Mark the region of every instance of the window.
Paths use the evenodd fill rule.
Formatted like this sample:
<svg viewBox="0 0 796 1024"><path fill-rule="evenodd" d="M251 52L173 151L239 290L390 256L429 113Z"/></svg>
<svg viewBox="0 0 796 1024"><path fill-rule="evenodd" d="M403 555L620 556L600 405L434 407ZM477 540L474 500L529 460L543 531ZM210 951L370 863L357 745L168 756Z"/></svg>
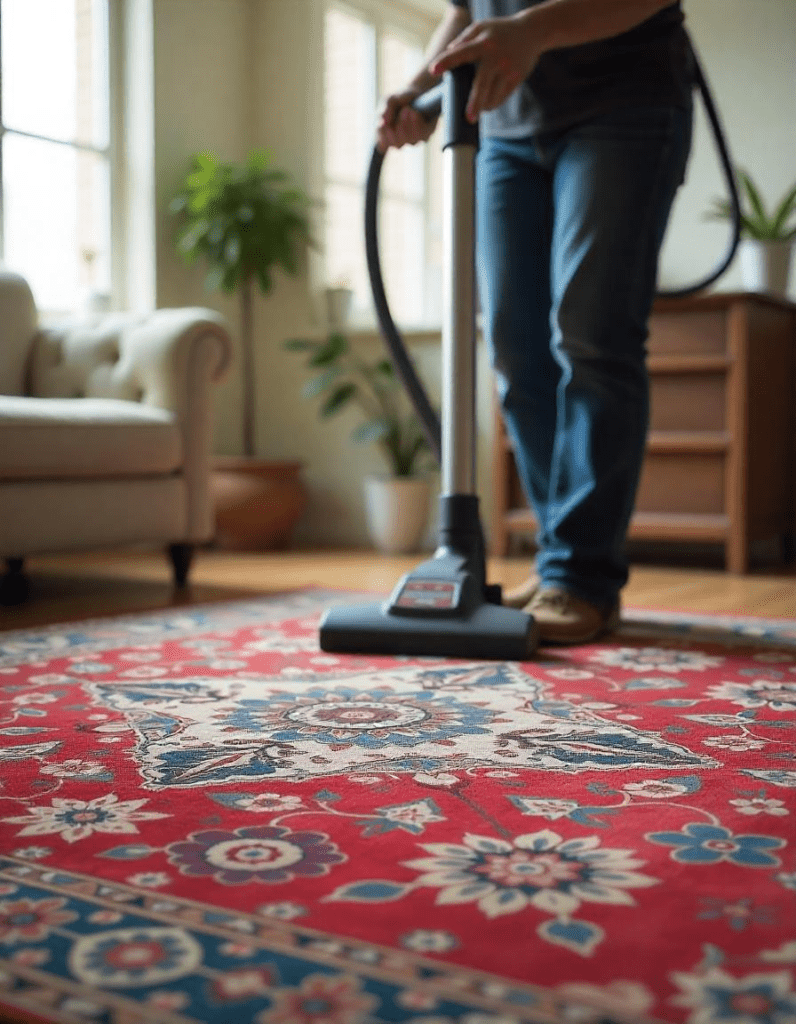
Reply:
<svg viewBox="0 0 796 1024"><path fill-rule="evenodd" d="M409 81L421 66L427 40L435 26L415 20L410 26L398 13L399 4L358 6L332 2L326 5L324 27L324 283L330 286L346 283L353 289L353 320L373 322L372 303L366 268L363 231L364 185L375 136L379 100ZM406 147L388 154L381 177L379 237L383 274L393 316L404 326L433 323L439 319L435 235L433 224L435 183L433 141L428 146Z"/></svg>
<svg viewBox="0 0 796 1024"><path fill-rule="evenodd" d="M7 266L23 274L31 285L38 306L45 311L72 311L86 294L111 294L110 137L108 0L0 0L2 106L0 110L0 155L2 159L2 218L0 222L0 255Z"/></svg>

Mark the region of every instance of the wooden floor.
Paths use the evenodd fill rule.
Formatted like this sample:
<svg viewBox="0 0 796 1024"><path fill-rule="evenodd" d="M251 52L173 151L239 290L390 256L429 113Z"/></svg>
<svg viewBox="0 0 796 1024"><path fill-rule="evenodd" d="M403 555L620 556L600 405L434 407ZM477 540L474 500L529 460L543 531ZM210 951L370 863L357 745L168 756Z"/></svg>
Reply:
<svg viewBox="0 0 796 1024"><path fill-rule="evenodd" d="M23 606L0 608L0 631L191 604L231 600L313 586L388 593L399 576L422 560L422 556L392 557L367 552L295 551L280 553L239 553L203 549L196 554L189 587L182 593L173 591L169 564L159 552L114 552L29 559L26 566L31 583L31 597ZM720 569L635 563L622 602L627 606L684 611L796 618L796 568L759 569L743 577L731 576ZM489 561L489 581L509 586L519 583L528 572L529 557Z"/></svg>

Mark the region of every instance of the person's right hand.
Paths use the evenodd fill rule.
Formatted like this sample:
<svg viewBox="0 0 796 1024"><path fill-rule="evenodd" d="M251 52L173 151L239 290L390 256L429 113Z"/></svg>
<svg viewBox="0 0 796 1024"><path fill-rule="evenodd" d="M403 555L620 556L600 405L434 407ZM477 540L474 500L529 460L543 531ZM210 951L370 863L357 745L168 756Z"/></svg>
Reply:
<svg viewBox="0 0 796 1024"><path fill-rule="evenodd" d="M421 90L407 89L387 97L381 110L377 133L377 145L382 154L391 146L399 149L406 144L412 145L429 140L436 126L436 119L428 120L409 105L422 94Z"/></svg>

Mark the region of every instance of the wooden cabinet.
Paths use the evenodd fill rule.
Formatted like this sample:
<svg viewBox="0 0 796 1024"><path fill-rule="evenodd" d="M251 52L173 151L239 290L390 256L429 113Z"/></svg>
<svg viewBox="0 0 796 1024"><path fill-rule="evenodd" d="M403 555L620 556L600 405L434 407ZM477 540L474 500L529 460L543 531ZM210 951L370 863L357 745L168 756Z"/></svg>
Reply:
<svg viewBox="0 0 796 1024"><path fill-rule="evenodd" d="M646 455L629 536L634 539L686 542L714 542L724 546L727 570L737 574L747 571L752 542L775 542L793 550L796 444L796 304L766 296L734 292L677 300L658 300L651 318L648 347L651 388L651 416ZM507 554L512 535L533 534L535 527L518 482L513 455L498 411L494 432L492 551L498 556Z"/></svg>

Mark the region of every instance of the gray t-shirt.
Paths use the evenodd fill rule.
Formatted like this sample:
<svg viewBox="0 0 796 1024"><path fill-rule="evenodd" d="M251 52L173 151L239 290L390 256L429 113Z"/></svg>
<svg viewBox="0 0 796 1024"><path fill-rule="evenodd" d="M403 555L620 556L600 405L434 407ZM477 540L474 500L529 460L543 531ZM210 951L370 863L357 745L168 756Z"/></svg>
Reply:
<svg viewBox="0 0 796 1024"><path fill-rule="evenodd" d="M677 1L631 30L607 39L544 53L531 74L503 105L481 116L481 130L485 135L513 138L567 129L581 122L622 107L648 105L688 106L693 82L692 59L681 6ZM543 0L450 0L455 4L469 9L473 20L513 15Z"/></svg>

